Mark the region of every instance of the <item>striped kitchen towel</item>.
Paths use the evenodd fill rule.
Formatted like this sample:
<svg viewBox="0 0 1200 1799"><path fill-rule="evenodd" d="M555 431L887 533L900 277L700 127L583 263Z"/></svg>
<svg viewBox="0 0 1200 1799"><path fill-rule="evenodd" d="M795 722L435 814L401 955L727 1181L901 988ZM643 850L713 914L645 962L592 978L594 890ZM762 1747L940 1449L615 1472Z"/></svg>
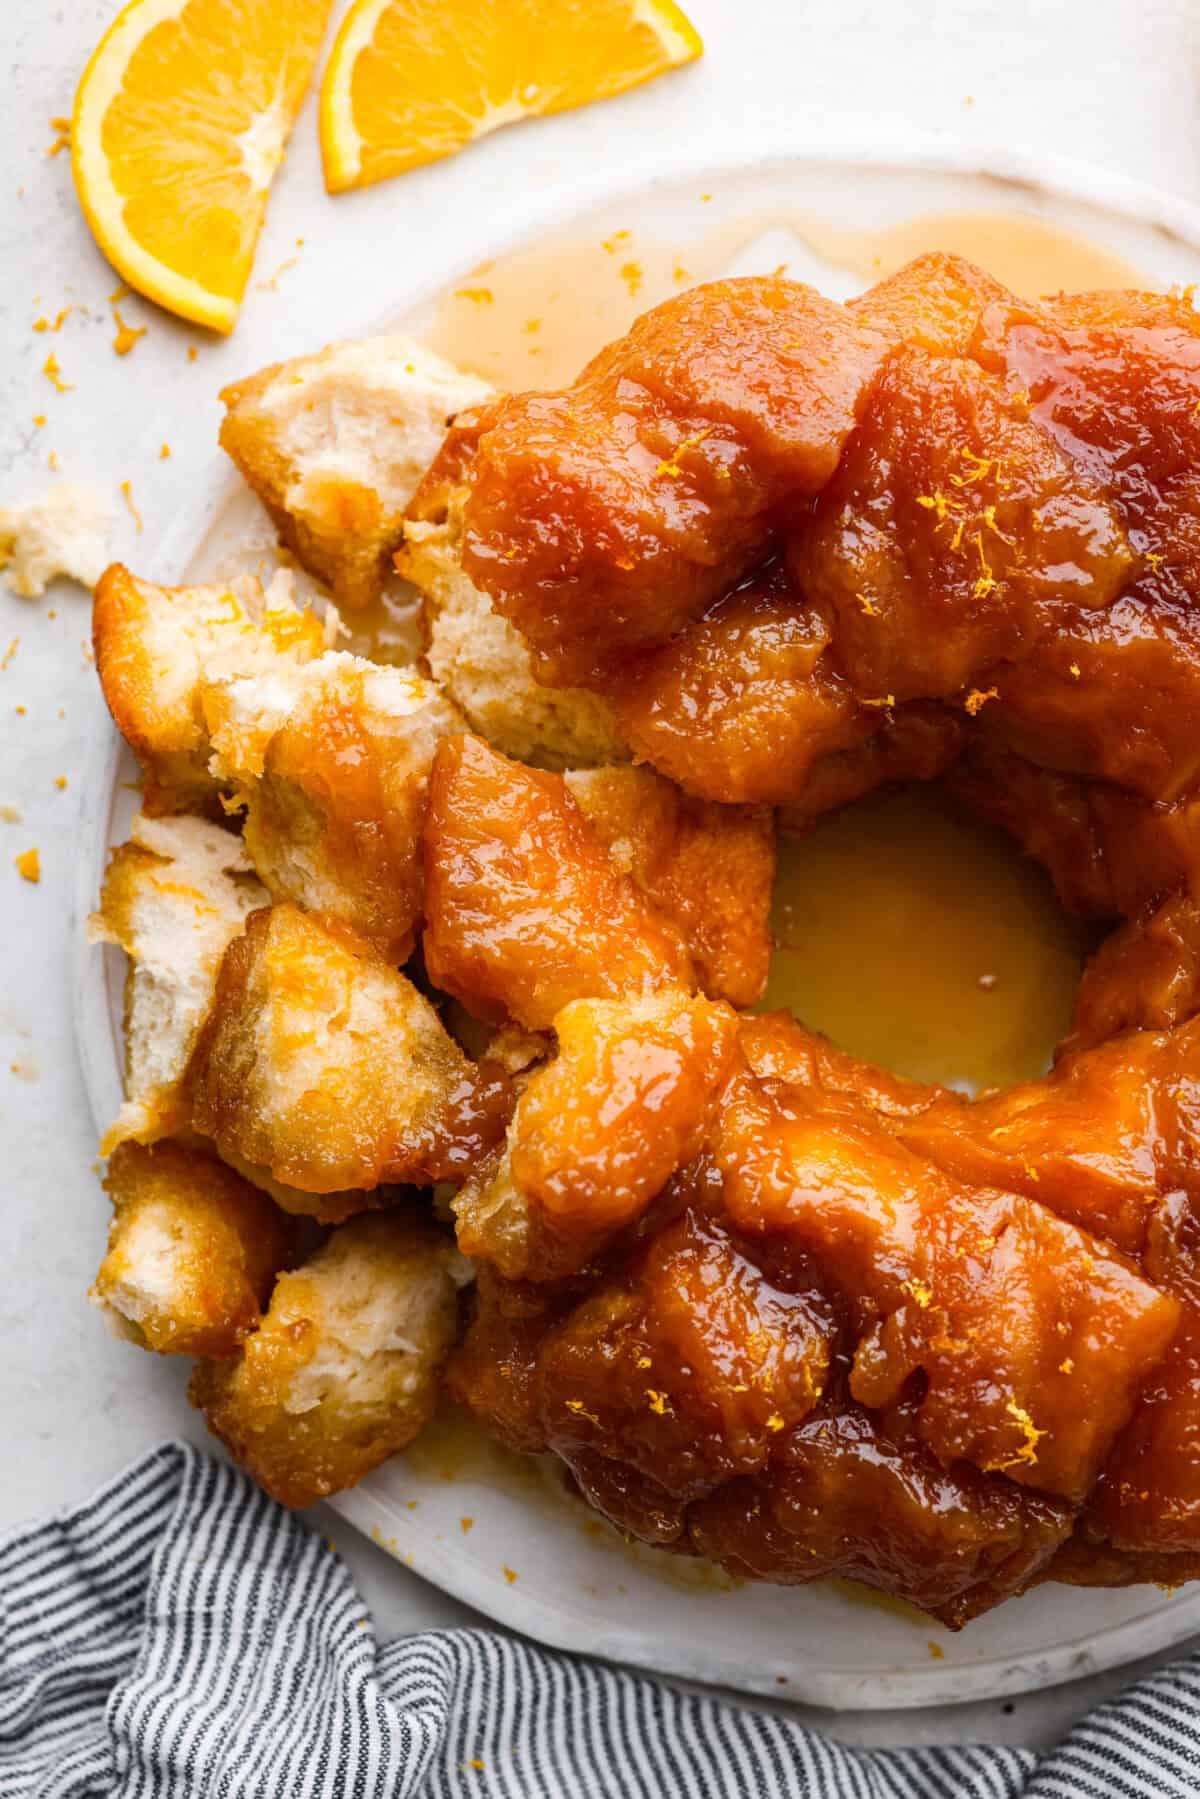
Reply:
<svg viewBox="0 0 1200 1799"><path fill-rule="evenodd" d="M70 1515L20 1530L0 1546L0 1795L13 1799L410 1799L759 1799L1166 1799L1200 1794L1200 1666L1190 1661L1155 1674L1086 1720L1048 1757L999 1746L865 1752L845 1748L795 1723L477 1629L432 1632L377 1647L365 1609L342 1562L303 1523L267 1499L243 1474L183 1444L155 1451Z"/></svg>

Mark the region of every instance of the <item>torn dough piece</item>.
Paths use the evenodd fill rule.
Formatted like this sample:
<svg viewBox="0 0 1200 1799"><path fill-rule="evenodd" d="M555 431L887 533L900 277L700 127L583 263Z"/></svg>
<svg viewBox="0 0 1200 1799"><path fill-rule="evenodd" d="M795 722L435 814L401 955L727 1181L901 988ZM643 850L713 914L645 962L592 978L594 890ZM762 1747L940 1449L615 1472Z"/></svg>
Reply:
<svg viewBox="0 0 1200 1799"><path fill-rule="evenodd" d="M336 638L340 623L332 608L323 617L295 606L293 578L280 570L265 590L256 578L244 575L231 583L167 588L136 578L120 563L106 568L97 585L93 611L93 642L98 675L113 719L146 773L146 809L157 812L206 806L214 800L218 786L208 769L211 750L201 702L203 682L289 670L322 654Z"/></svg>
<svg viewBox="0 0 1200 1799"><path fill-rule="evenodd" d="M463 488L452 493L442 517L406 521L404 539L396 555L396 567L422 593L427 663L431 673L464 712L474 730L495 747L517 760L556 770L629 760L630 753L609 701L585 690L544 686L535 679L529 649L519 632L493 608L490 598L472 582L461 565L460 549Z"/></svg>
<svg viewBox="0 0 1200 1799"><path fill-rule="evenodd" d="M331 345L318 353L273 366L225 389L221 443L273 518L282 539L308 570L329 584L338 603L351 610L365 607L380 596L401 531L403 513L455 414L488 398L489 384L458 369L412 339L399 335Z"/></svg>
<svg viewBox="0 0 1200 1799"><path fill-rule="evenodd" d="M280 1276L262 1325L246 1339L238 1360L202 1363L193 1378L190 1396L234 1456L280 1503L298 1508L355 1483L414 1438L434 1411L439 1371L457 1333L457 1290L470 1276L469 1265L431 1224L408 1211L359 1217L335 1229L327 1241L301 1268Z"/></svg>
<svg viewBox="0 0 1200 1799"><path fill-rule="evenodd" d="M223 1157L269 1172L273 1180L319 1195L373 1189L383 1184L461 1179L472 1162L502 1136L508 1113L508 1083L499 1072L478 1070L448 1034L430 1002L360 936L283 903L256 913L227 951L219 973L214 1004L196 1046L188 1079L197 1130L212 1138Z"/></svg>
<svg viewBox="0 0 1200 1799"><path fill-rule="evenodd" d="M609 1239L638 1219L676 1171L698 1154L714 1094L729 1069L736 1045L737 1019L729 1007L677 991L627 1001L579 1000L567 1005L554 1020L559 1046L557 1057L539 1067L521 1093L503 1152L480 1165L453 1202L459 1246L467 1255L491 1263L508 1279L542 1281L577 1273Z"/></svg>
<svg viewBox="0 0 1200 1799"><path fill-rule="evenodd" d="M114 1208L107 1249L90 1296L108 1313L119 1333L151 1351L211 1357L232 1356L247 1333L255 1328L289 1247L288 1224L268 1197L213 1157L165 1140L150 1148L127 1141L114 1150L104 1184Z"/></svg>
<svg viewBox="0 0 1200 1799"><path fill-rule="evenodd" d="M765 808L729 806L692 797L648 767L619 766L567 772L566 787L620 870L629 875L654 906L681 929L706 994L744 1009L755 1004L765 988L773 946L770 913L775 873L775 827L772 813Z"/></svg>
<svg viewBox="0 0 1200 1799"><path fill-rule="evenodd" d="M559 775L531 769L504 757L474 735L444 739L435 756L425 828L425 964L433 984L461 1001L477 1018L498 1023L512 1020L535 1032L547 1029L563 1006L573 999L629 996L696 985L691 959L676 923L651 905L629 875L619 870Z"/></svg>
<svg viewBox="0 0 1200 1799"><path fill-rule="evenodd" d="M213 747L212 772L246 809L245 840L253 865L272 895L348 925L377 946L387 960L400 964L411 956L422 902L421 833L431 765L440 738L462 729L461 716L432 683L410 670L378 666L347 653L331 652L316 660L213 683L204 688L203 711Z"/></svg>
<svg viewBox="0 0 1200 1799"><path fill-rule="evenodd" d="M199 1030L211 1006L221 957L251 912L267 903L269 897L254 877L241 839L207 820L187 815L152 819L141 814L132 821L130 840L113 852L104 880L99 911L88 921L90 941L119 944L130 960L125 993L126 1100L100 1146L107 1156L123 1141L151 1142L185 1127L190 1112L181 1084Z"/></svg>
<svg viewBox="0 0 1200 1799"><path fill-rule="evenodd" d="M6 570L5 580L12 591L25 599L40 597L52 581L62 575L90 589L96 585L106 564L113 519L112 509L102 495L91 488L60 482L19 507L0 507L0 569Z"/></svg>

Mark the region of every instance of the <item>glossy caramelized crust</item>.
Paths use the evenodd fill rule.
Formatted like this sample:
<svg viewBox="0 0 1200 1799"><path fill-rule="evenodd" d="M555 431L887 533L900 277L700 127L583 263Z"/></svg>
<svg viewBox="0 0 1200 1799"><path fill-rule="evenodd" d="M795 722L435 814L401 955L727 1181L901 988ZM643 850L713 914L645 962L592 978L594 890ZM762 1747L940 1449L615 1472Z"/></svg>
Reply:
<svg viewBox="0 0 1200 1799"><path fill-rule="evenodd" d="M1109 783L1058 773L976 737L946 775L947 787L966 805L1010 833L1025 851L1044 865L1068 911L1107 920L1141 914L1174 889L1192 891L1200 880L1200 800L1190 795L1170 803L1156 803Z"/></svg>
<svg viewBox="0 0 1200 1799"><path fill-rule="evenodd" d="M152 1351L208 1357L231 1356L255 1326L289 1250L289 1225L269 1198L211 1156L165 1140L150 1149L127 1141L111 1157L104 1185L114 1207L107 1247L91 1295L109 1314L120 1333Z"/></svg>
<svg viewBox="0 0 1200 1799"><path fill-rule="evenodd" d="M285 904L255 912L222 961L213 1006L194 1052L188 1076L196 1127L226 1153L297 1189L319 1194L405 1181L426 1184L461 1175L503 1132L508 1103L506 1079L475 1067L447 1033L430 1003L360 937Z"/></svg>
<svg viewBox="0 0 1200 1799"><path fill-rule="evenodd" d="M792 540L792 566L802 590L834 618L838 658L856 694L899 700L941 698L978 688L991 663L1025 661L1066 602L1100 610L1114 601L1136 560L1102 489L1009 400L999 381L966 361L933 357L908 344L891 352L873 388L870 405L816 507L812 523Z"/></svg>
<svg viewBox="0 0 1200 1799"><path fill-rule="evenodd" d="M266 591L254 577L241 577L232 584L167 588L136 578L122 564L112 564L96 585L93 608L93 645L98 677L113 719L139 761L146 777L145 807L150 812L201 808L214 803L218 785L209 771L210 744L201 700L203 680L219 672L234 675L294 667L321 654L329 638L325 621L293 604L291 577L278 574Z"/></svg>
<svg viewBox="0 0 1200 1799"><path fill-rule="evenodd" d="M745 1066L725 1089L710 1154L671 1179L634 1230L612 1240L587 1272L534 1286L484 1270L470 1327L449 1368L450 1390L507 1443L532 1451L552 1445L592 1504L641 1540L713 1556L735 1573L791 1583L838 1573L877 1584L956 1626L1044 1575L1087 1501L1080 1530L1129 1544L1120 1576L1101 1552L1096 1579L1135 1578L1146 1556L1186 1550L1200 1499L1200 1378L1190 1344L1199 1341L1177 1247L1164 1249L1168 1201L1141 1251L1144 1270L1033 1199L947 1178L897 1140L950 1097L875 1072L778 1015L743 1025ZM1081 1548L1065 1577L1086 1579ZM1160 1456L1155 1484L1144 1478L1147 1456ZM1145 1516L1127 1515L1135 1493ZM1124 1505L1123 1531L1109 1522Z"/></svg>
<svg viewBox="0 0 1200 1799"><path fill-rule="evenodd" d="M774 804L796 797L821 761L869 740L886 722L882 710L860 706L830 651L831 630L826 614L803 596L777 560L747 578L664 645L630 662L613 688L618 717L636 752L668 776L707 799L731 803Z"/></svg>
<svg viewBox="0 0 1200 1799"><path fill-rule="evenodd" d="M834 1345L833 1313L803 1256L786 1247L757 1245L733 1236L700 1205L667 1224L624 1270L577 1305L547 1336L538 1358L539 1407L548 1442L570 1463L578 1452L593 1449L625 1464L685 1503L726 1480L764 1466L779 1436L809 1414L825 1386Z"/></svg>
<svg viewBox="0 0 1200 1799"><path fill-rule="evenodd" d="M892 1137L860 1102L764 1084L746 1069L726 1091L715 1149L729 1215L743 1232L780 1232L810 1253L852 1308L856 1341L849 1389L860 1404L887 1407L919 1371L927 1386L915 1420L918 1434L943 1462L966 1458L980 1468L1076 1501L1087 1493L1117 1432L1129 1418L1141 1380L1160 1359L1178 1323L1179 1309L1108 1245L1018 1194L970 1186L943 1174Z"/></svg>
<svg viewBox="0 0 1200 1799"><path fill-rule="evenodd" d="M649 768L612 767L568 773L565 778L569 793L606 846L614 865L629 875L658 911L680 927L704 993L742 1008L755 1003L765 987L772 948L769 919L775 870L775 837L773 816L765 809L721 806L692 798Z"/></svg>
<svg viewBox="0 0 1200 1799"><path fill-rule="evenodd" d="M963 1461L945 1467L916 1437L903 1411L891 1428L872 1413L850 1404L816 1414L787 1435L769 1472L732 1482L690 1508L690 1539L700 1553L715 1556L735 1575L785 1584L802 1583L832 1575L852 1578L909 1602L953 1629L1026 1587L1045 1568L1071 1530L1072 1511L1060 1502L1016 1488L1000 1476L982 1474Z"/></svg>
<svg viewBox="0 0 1200 1799"><path fill-rule="evenodd" d="M1154 1197L1194 1179L1194 1141L1200 1121L1200 1020L1176 1030L1132 1032L1068 1058L1047 1079L1023 1083L971 1104L949 1093L920 1116L899 1126L907 1145L960 1179L1026 1194L1125 1250L1140 1254Z"/></svg>
<svg viewBox="0 0 1200 1799"><path fill-rule="evenodd" d="M358 1218L338 1227L306 1263L278 1279L266 1315L233 1361L201 1363L192 1379L191 1398L240 1463L282 1504L299 1508L358 1481L415 1437L434 1409L439 1371L457 1328L457 1290L463 1271L453 1249L428 1222L407 1211Z"/></svg>
<svg viewBox="0 0 1200 1799"><path fill-rule="evenodd" d="M613 658L663 642L722 593L766 545L780 510L817 491L829 480L884 349L884 340L814 291L774 276L710 284L676 297L637 320L627 337L600 353L570 390L515 396L485 413L464 516L463 560L467 571L529 640L542 673L559 682L591 679Z"/></svg>
<svg viewBox="0 0 1200 1799"><path fill-rule="evenodd" d="M1000 682L1000 702L988 720L1007 746L1055 767L1119 783L1153 799L1172 799L1194 786L1200 771L1200 752L1191 722L1200 703L1200 637L1194 601L1200 577L1200 321L1187 295L1099 294L1062 297L1035 307L996 302L984 311L972 348L976 357L1014 390L1029 393L1032 422L1106 489L1139 559L1135 578L1108 613L1067 614L1020 681Z"/></svg>
<svg viewBox="0 0 1200 1799"><path fill-rule="evenodd" d="M679 929L651 906L629 876L620 872L559 776L528 769L507 759L473 736L443 741L434 760L425 833L426 924L423 950L430 979L481 1018L501 1022L510 1017L532 1030L547 1029L563 1006L578 998L618 997L694 986L693 968Z"/></svg>
<svg viewBox="0 0 1200 1799"><path fill-rule="evenodd" d="M840 310L785 282L714 284L649 313L564 393L497 400L454 445L468 573L527 638L540 680L584 679L613 702L638 754L706 798L784 802L808 819L838 800L838 782L809 797L828 760L851 757L849 784L896 777L861 747L911 703L940 698L962 707L967 732L1061 772L1099 779L1158 802L1185 796L1200 774L1195 738L1200 652L1190 597L1200 583L1200 328L1187 298L1135 294L1067 297L1028 306L960 259L929 255ZM790 606L731 592L782 546L800 586ZM842 371L838 405L832 399L831 361ZM803 390L809 431L796 425Z"/></svg>
<svg viewBox="0 0 1200 1799"><path fill-rule="evenodd" d="M1116 1444L1084 1512L1084 1532L1121 1550L1139 1554L1195 1554L1200 1524L1200 1230L1195 1216L1194 1179L1189 1193L1181 1189L1159 1195L1148 1222L1143 1262L1148 1277L1177 1298L1183 1315L1169 1353L1147 1379L1136 1412Z"/></svg>
<svg viewBox="0 0 1200 1799"><path fill-rule="evenodd" d="M454 1201L459 1247L468 1255L485 1259L511 1279L550 1280L579 1271L607 1240L639 1217L675 1172L699 1152L714 1097L733 1057L738 1022L730 1009L676 992L628 1002L575 1001L555 1017L559 1055L535 1072L518 1101L504 1155L474 1174Z"/></svg>
<svg viewBox="0 0 1200 1799"><path fill-rule="evenodd" d="M461 716L432 683L406 669L380 667L348 654L330 653L304 667L207 684L203 704L214 752L211 766L245 812L244 838L255 869L273 896L345 924L375 944L386 959L402 964L411 955L422 906L421 836L431 765L439 739L462 728Z"/></svg>
<svg viewBox="0 0 1200 1799"><path fill-rule="evenodd" d="M856 747L829 754L812 766L797 795L777 810L777 824L782 835L804 836L820 818L885 786L933 780L953 770L964 744L964 719L944 706L917 701L902 709L885 708L882 729Z"/></svg>
<svg viewBox="0 0 1200 1799"><path fill-rule="evenodd" d="M1113 931L1085 964L1075 1002L1071 1031L1056 1053L1059 1059L1099 1045L1131 1029L1164 1031L1187 1021L1200 1010L1200 902L1188 891L1170 895Z"/></svg>
<svg viewBox="0 0 1200 1799"><path fill-rule="evenodd" d="M919 256L847 303L847 309L859 323L882 334L890 342L905 342L933 355L960 356L967 354L975 340L982 312L989 304L1012 302L1013 296L1002 283L963 257L932 251Z"/></svg>

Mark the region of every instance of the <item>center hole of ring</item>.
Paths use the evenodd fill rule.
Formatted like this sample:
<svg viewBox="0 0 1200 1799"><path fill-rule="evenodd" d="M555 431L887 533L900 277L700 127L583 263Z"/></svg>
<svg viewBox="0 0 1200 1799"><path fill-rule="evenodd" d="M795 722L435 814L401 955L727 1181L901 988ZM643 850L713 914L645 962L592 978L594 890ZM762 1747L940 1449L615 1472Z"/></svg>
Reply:
<svg viewBox="0 0 1200 1799"><path fill-rule="evenodd" d="M971 1095L1045 1074L1056 1044L1067 1031L1083 959L1095 933L1064 911L1044 870L1024 856L1003 832L974 818L936 787L909 787L871 797L823 821L801 841L781 840L772 918L776 949L760 1010L786 1009L845 1049L904 1076L944 1084Z"/></svg>

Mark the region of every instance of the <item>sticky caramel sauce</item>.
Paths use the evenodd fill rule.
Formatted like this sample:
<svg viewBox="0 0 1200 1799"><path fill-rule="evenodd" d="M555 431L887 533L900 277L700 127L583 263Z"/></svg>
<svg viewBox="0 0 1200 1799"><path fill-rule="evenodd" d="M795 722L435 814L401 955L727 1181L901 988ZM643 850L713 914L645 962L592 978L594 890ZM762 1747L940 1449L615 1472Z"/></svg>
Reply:
<svg viewBox="0 0 1200 1799"><path fill-rule="evenodd" d="M969 817L938 792L911 788L870 798L822 822L805 840L782 844L772 920L777 945L763 1008L784 1007L843 1046L900 1074L973 1092L1040 1075L1068 1024L1083 950L1082 930L1064 915L1042 870L1019 854L1003 834Z"/></svg>
<svg viewBox="0 0 1200 1799"><path fill-rule="evenodd" d="M593 353L624 332L639 314L685 287L716 278L737 264L740 253L772 229L790 229L821 260L853 275L863 287L891 274L925 250L959 253L987 269L1024 298L1061 290L1155 286L1131 265L1101 247L1034 216L1002 212L949 212L924 215L876 230L854 230L804 215L772 216L726 225L684 250L648 241L633 231L619 231L601 241L567 238L479 265L472 274L445 293L423 338L433 349L503 388L551 387L570 383Z"/></svg>
<svg viewBox="0 0 1200 1799"><path fill-rule="evenodd" d="M1159 285L1130 263L1085 238L1031 214L976 211L961 211L921 215L875 231L852 230L811 218L793 218L788 222L814 253L827 262L858 275L865 286L891 274L919 255L930 251L960 255L981 266L1023 298L1034 298L1054 292L1120 288L1152 289Z"/></svg>

